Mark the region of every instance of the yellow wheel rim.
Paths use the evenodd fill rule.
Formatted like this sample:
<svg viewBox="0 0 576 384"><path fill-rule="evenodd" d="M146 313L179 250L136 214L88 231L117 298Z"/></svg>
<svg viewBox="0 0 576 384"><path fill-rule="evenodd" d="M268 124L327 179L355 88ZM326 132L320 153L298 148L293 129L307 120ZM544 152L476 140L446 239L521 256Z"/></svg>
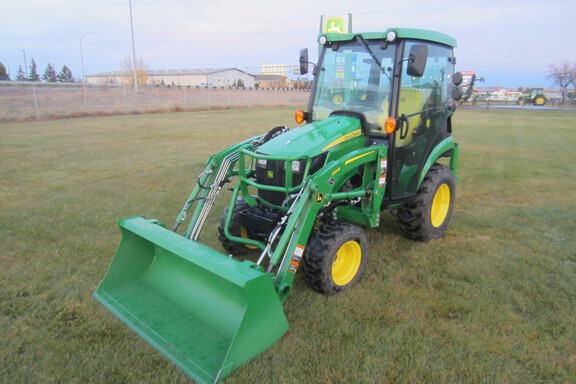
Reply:
<svg viewBox="0 0 576 384"><path fill-rule="evenodd" d="M431 213L431 222L434 227L440 227L444 222L447 216L449 210L451 197L450 194L450 188L447 184L443 184L437 189L436 193L432 202Z"/></svg>
<svg viewBox="0 0 576 384"><path fill-rule="evenodd" d="M535 100L535 104L538 105L544 105L545 101L546 100L542 97L537 97Z"/></svg>
<svg viewBox="0 0 576 384"><path fill-rule="evenodd" d="M250 239L247 229L245 227L241 227L240 233L240 237L246 239ZM254 249L258 248L257 246L249 245L245 244L246 247L250 249Z"/></svg>
<svg viewBox="0 0 576 384"><path fill-rule="evenodd" d="M359 243L355 241L348 241L339 248L336 254L332 267L332 278L335 284L342 286L351 282L358 272L362 258L362 251Z"/></svg>
<svg viewBox="0 0 576 384"><path fill-rule="evenodd" d="M335 94L333 97L332 102L337 105L338 105L342 104L343 100L343 96L340 94Z"/></svg>

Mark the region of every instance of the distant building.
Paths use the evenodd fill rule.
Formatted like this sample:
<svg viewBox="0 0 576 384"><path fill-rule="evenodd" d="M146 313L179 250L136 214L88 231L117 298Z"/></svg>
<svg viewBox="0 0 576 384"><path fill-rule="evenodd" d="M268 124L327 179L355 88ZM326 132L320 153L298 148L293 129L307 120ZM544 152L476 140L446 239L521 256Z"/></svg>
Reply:
<svg viewBox="0 0 576 384"><path fill-rule="evenodd" d="M255 81L258 86L262 88L292 88L292 80L287 77L288 76L280 75L263 74L261 75L255 75Z"/></svg>
<svg viewBox="0 0 576 384"><path fill-rule="evenodd" d="M255 87L255 76L236 68L209 68L207 69L180 69L158 70L147 70L146 72L148 85L193 86L210 86L223 87L236 85L240 79L245 87ZM86 78L87 83L94 84L129 84L133 73L129 71L112 71L109 72L87 75Z"/></svg>

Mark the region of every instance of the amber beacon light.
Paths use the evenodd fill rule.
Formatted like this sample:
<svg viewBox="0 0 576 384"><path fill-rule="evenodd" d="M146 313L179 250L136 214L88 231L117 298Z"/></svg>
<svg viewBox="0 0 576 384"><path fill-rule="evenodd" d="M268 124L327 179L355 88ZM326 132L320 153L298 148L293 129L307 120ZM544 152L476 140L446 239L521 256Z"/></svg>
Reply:
<svg viewBox="0 0 576 384"><path fill-rule="evenodd" d="M305 119L305 112L300 109L298 109L295 113L295 120L297 124L301 124Z"/></svg>
<svg viewBox="0 0 576 384"><path fill-rule="evenodd" d="M385 131L387 134L391 134L394 133L397 127L396 119L394 117L390 116L386 119L385 124Z"/></svg>

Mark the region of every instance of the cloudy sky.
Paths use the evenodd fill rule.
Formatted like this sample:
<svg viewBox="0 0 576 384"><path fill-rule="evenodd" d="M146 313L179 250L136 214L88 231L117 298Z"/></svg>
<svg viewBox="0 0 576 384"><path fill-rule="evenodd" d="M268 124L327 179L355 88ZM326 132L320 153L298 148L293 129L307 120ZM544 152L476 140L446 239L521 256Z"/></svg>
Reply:
<svg viewBox="0 0 576 384"><path fill-rule="evenodd" d="M281 2L269 0L132 0L136 56L142 59L149 69L163 69L227 67L251 68L263 64L297 64L298 51L305 46L315 51L320 15L334 16L352 13L354 32L382 31L390 27L406 27L432 29L452 35L458 40L457 70L473 70L487 79L485 85L510 87L529 86L553 86L547 77L549 65L565 62L576 63L576 0L402 0L332 0L328 1L294 0ZM58 71L66 64L76 78L82 76L80 40L86 72L91 74L122 69L122 60L132 55L129 0L3 0L0 15L0 59L14 79L19 66L24 67L24 53L29 64L33 57L38 67L38 73L42 75L48 63L52 63Z"/></svg>

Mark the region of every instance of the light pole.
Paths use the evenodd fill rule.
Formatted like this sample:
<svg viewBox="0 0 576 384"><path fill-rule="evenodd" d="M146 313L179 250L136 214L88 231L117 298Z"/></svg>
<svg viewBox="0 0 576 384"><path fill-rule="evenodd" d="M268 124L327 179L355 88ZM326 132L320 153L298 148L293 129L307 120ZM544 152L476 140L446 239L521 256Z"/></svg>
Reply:
<svg viewBox="0 0 576 384"><path fill-rule="evenodd" d="M238 70L238 61L241 59L245 58L249 58L251 56L240 56L235 59L235 69ZM241 81L244 83L244 80Z"/></svg>
<svg viewBox="0 0 576 384"><path fill-rule="evenodd" d="M25 80L28 76L28 72L26 56L25 50L21 50L23 53L25 68Z"/></svg>
<svg viewBox="0 0 576 384"><path fill-rule="evenodd" d="M249 58L251 56L239 56L241 57L237 57L235 60L235 69L239 68L238 67L238 61L241 59L245 58Z"/></svg>
<svg viewBox="0 0 576 384"><path fill-rule="evenodd" d="M82 39L90 35L97 34L94 32L90 33L88 33L83 35L79 38L80 44L81 61L82 71L83 92L84 96L84 102L85 108L87 105L86 82L86 76L83 58L83 54Z"/></svg>
<svg viewBox="0 0 576 384"><path fill-rule="evenodd" d="M82 69L82 78L84 83L86 83L86 76L83 58L83 54L82 39L87 36L97 34L94 32L90 33L88 33L81 36L79 40L80 42L81 63Z"/></svg>
<svg viewBox="0 0 576 384"><path fill-rule="evenodd" d="M131 0L129 0L130 17L131 29L132 48L133 58L133 63L134 67L133 69L134 87L135 91L138 91L137 70L136 56L135 52L134 35L133 20L132 11Z"/></svg>

